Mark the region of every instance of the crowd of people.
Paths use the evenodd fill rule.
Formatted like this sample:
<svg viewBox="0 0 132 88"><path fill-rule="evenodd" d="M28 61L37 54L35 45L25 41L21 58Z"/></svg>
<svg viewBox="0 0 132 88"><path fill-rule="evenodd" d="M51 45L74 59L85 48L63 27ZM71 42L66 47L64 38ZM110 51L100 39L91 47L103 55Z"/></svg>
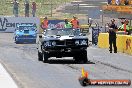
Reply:
<svg viewBox="0 0 132 88"><path fill-rule="evenodd" d="M131 34L131 30L129 25L129 21L127 20L122 19L121 22L121 26L119 26L118 31L123 31L127 34L130 35Z"/></svg>
<svg viewBox="0 0 132 88"><path fill-rule="evenodd" d="M79 22L77 18L78 17L73 16L73 18L70 22L68 19L64 19L65 24L64 27L65 28L76 28L74 29L79 28ZM41 23L41 28L44 30L48 28L48 18L46 16Z"/></svg>
<svg viewBox="0 0 132 88"><path fill-rule="evenodd" d="M107 0L108 2L108 4L112 4L112 2L115 2L116 5L129 5L129 1L132 1L130 0Z"/></svg>
<svg viewBox="0 0 132 88"><path fill-rule="evenodd" d="M13 0L13 13L15 17L18 17L19 9L19 2L17 0ZM25 10L25 17L29 17L29 13L30 7L29 1L26 0L24 4ZM32 16L35 17L36 9L36 2L32 2L31 9L32 7Z"/></svg>

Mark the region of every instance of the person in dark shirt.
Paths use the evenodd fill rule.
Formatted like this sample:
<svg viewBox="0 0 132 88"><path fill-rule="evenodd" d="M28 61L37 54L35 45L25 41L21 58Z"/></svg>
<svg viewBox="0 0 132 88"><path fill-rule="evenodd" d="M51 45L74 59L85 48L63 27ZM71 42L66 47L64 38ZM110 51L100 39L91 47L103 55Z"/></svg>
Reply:
<svg viewBox="0 0 132 88"><path fill-rule="evenodd" d="M115 24L115 20L113 20L115 19L111 20L111 24L108 24L109 28L109 46L110 44L109 50L111 54L112 52L112 44L114 48L114 53L117 53L116 38L116 32L118 28L117 27Z"/></svg>
<svg viewBox="0 0 132 88"><path fill-rule="evenodd" d="M25 17L29 17L29 2L27 0L25 3Z"/></svg>
<svg viewBox="0 0 132 88"><path fill-rule="evenodd" d="M18 13L19 3L17 0L14 0L13 3L13 13L15 17L18 17Z"/></svg>
<svg viewBox="0 0 132 88"><path fill-rule="evenodd" d="M32 13L33 17L35 17L36 9L36 2L32 2Z"/></svg>

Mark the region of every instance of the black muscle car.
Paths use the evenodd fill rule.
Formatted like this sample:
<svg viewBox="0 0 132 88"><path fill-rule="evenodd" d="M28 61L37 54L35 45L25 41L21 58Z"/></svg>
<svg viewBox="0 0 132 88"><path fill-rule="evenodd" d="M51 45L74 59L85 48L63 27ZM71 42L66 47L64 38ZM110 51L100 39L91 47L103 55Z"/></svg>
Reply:
<svg viewBox="0 0 132 88"><path fill-rule="evenodd" d="M62 57L73 57L73 59L77 62L82 62L82 60L85 64L88 61L87 56L88 39L89 38L85 35L81 33L80 29L74 29L70 28L66 29L67 28L62 29L58 29L54 28L55 29L49 29L45 30L43 34L41 35L39 35L38 50L38 60L41 61L47 62L48 60L48 58L53 57L61 58Z"/></svg>

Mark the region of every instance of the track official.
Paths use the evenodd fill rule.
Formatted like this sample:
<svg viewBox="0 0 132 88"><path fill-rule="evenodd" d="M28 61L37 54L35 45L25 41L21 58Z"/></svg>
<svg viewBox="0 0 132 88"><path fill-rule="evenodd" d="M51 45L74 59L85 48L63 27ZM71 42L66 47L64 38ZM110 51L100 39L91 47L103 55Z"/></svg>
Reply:
<svg viewBox="0 0 132 88"><path fill-rule="evenodd" d="M72 28L72 24L67 20L69 19L65 19L65 26L63 27L68 28Z"/></svg>
<svg viewBox="0 0 132 88"><path fill-rule="evenodd" d="M45 17L42 22L41 24L41 28L44 30L48 28L48 19L49 18Z"/></svg>
<svg viewBox="0 0 132 88"><path fill-rule="evenodd" d="M79 22L77 18L78 17L73 16L73 19L70 21L72 25L72 28L76 28L74 29L79 28Z"/></svg>
<svg viewBox="0 0 132 88"><path fill-rule="evenodd" d="M117 25L115 25L115 20L113 20L115 19L111 20L111 24L108 24L109 28L109 50L111 54L112 52L112 44L114 48L114 53L117 53L116 38L116 32L118 28L117 29Z"/></svg>

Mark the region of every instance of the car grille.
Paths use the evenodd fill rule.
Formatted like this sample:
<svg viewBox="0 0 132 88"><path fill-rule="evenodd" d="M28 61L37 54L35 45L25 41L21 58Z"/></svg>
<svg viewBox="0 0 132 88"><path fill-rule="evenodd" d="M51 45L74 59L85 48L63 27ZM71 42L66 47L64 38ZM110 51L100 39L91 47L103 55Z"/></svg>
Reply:
<svg viewBox="0 0 132 88"><path fill-rule="evenodd" d="M59 45L65 45L65 41L56 41L56 44Z"/></svg>
<svg viewBox="0 0 132 88"><path fill-rule="evenodd" d="M75 40L62 40L64 41L57 40L56 43L58 45L64 45L71 46L75 45Z"/></svg>
<svg viewBox="0 0 132 88"><path fill-rule="evenodd" d="M31 35L23 35L18 37L25 38L30 38L34 36Z"/></svg>
<svg viewBox="0 0 132 88"><path fill-rule="evenodd" d="M24 33L29 33L29 30L24 30Z"/></svg>
<svg viewBox="0 0 132 88"><path fill-rule="evenodd" d="M66 45L71 46L75 45L75 41L73 40L66 40Z"/></svg>

